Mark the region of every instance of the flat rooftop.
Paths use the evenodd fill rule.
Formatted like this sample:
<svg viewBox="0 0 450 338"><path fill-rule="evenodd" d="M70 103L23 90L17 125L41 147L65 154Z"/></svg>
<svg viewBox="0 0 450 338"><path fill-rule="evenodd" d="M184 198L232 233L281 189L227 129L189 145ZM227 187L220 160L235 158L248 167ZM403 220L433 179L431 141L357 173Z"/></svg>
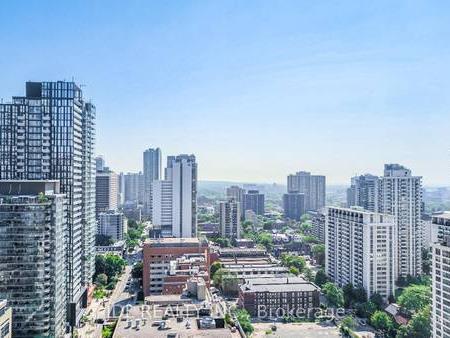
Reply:
<svg viewBox="0 0 450 338"><path fill-rule="evenodd" d="M245 291L262 292L287 292L310 291L314 291L319 290L318 286L301 278L297 277L279 277L275 278L263 278L251 279L241 286L241 289Z"/></svg>
<svg viewBox="0 0 450 338"><path fill-rule="evenodd" d="M199 246L203 245L207 245L207 241L205 240L200 240L197 238L161 238L159 239L147 239L145 243L146 244L151 246L152 247L161 247L182 246L193 246L197 245Z"/></svg>
<svg viewBox="0 0 450 338"><path fill-rule="evenodd" d="M450 211L446 211L441 213L435 214L431 214L432 218L439 218L446 219L450 219Z"/></svg>
<svg viewBox="0 0 450 338"><path fill-rule="evenodd" d="M186 321L185 317L182 322L178 322L175 318L170 318L165 322L170 329L164 330L159 330L157 326L151 326L155 321L162 320L158 316L151 318L149 318L144 325L141 319L139 329L136 329L136 319L142 318L142 314L138 306L134 306L129 312L130 323L126 320L120 320L118 321L114 336L116 338L140 338L144 337L159 338L209 338L240 338L240 336L237 332L233 333L228 329L198 329L195 318L190 318L188 319L191 325L190 329L186 328Z"/></svg>

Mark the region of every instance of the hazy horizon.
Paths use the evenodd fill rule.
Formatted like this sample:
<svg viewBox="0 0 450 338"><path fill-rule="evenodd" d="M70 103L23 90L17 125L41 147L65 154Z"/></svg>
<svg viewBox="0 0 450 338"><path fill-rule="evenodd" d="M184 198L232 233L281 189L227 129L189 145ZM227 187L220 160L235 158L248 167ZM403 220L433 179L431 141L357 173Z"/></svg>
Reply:
<svg viewBox="0 0 450 338"><path fill-rule="evenodd" d="M411 169L414 175L423 177L424 186L449 186L450 69L448 65L450 53L450 3L413 1L341 2L200 1L174 2L109 1L106 7L104 3L81 0L67 6L64 2L48 1L1 3L0 8L0 42L6 51L0 61L1 72L0 97L6 100L25 93L25 81L64 80L72 79L83 85L84 95L97 105L97 140L96 153L104 155L108 165L118 172L142 171L142 153L146 148L161 147L164 164L167 154L195 153L199 166L199 180L284 183L287 175L302 170L327 176L328 184L346 185L355 174L370 173L381 176L384 163L400 163Z"/></svg>

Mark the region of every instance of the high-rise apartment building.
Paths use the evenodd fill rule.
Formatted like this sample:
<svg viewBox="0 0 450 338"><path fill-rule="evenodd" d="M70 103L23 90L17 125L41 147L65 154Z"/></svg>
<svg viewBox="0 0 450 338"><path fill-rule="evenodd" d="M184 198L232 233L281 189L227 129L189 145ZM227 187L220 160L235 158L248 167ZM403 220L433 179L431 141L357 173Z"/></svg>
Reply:
<svg viewBox="0 0 450 338"><path fill-rule="evenodd" d="M96 176L96 217L98 218L100 213L106 212L110 210L117 210L118 206L118 183L118 175L114 172L108 169L101 171L97 171Z"/></svg>
<svg viewBox="0 0 450 338"><path fill-rule="evenodd" d="M243 196L245 193L245 189L242 188L234 185L227 188L226 189L226 195L227 199L233 199L238 202L240 202L243 200Z"/></svg>
<svg viewBox="0 0 450 338"><path fill-rule="evenodd" d="M384 176L380 178L379 185L379 212L387 214L393 215L397 224L398 260L398 276L404 276L411 275L416 276L421 274L422 270L422 262L421 258L422 250L422 225L421 216L422 190L421 177L411 175L411 170L397 164L386 164L384 170Z"/></svg>
<svg viewBox="0 0 450 338"><path fill-rule="evenodd" d="M167 161L167 166L165 170L165 180L153 181L152 204L152 222L156 230L161 230L162 236L169 236L186 238L197 237L197 164L194 155L179 155L177 156L168 156Z"/></svg>
<svg viewBox="0 0 450 338"><path fill-rule="evenodd" d="M165 174L166 180L172 181L172 235L175 237L180 237L184 238L197 236L197 163L194 155L184 155L170 156L167 159L167 166Z"/></svg>
<svg viewBox="0 0 450 338"><path fill-rule="evenodd" d="M8 304L6 299L0 299L0 338L11 338L12 336L12 310L11 308Z"/></svg>
<svg viewBox="0 0 450 338"><path fill-rule="evenodd" d="M104 170L105 166L105 161L102 155L95 157L95 168L97 172L102 171Z"/></svg>
<svg viewBox="0 0 450 338"><path fill-rule="evenodd" d="M43 181L35 180L25 181L8 180L0 182L0 299L7 299L10 306L13 310L13 321L12 329L14 337L64 337L65 332L67 303L66 289L67 259L66 255L67 249L65 237L68 231L66 204L65 196L60 193L59 181Z"/></svg>
<svg viewBox="0 0 450 338"><path fill-rule="evenodd" d="M118 174L118 198L118 205L121 206L124 204L125 200L125 181L124 174L121 172L122 173Z"/></svg>
<svg viewBox="0 0 450 338"><path fill-rule="evenodd" d="M432 245L432 312L431 316L432 320L432 337L437 338L445 338L450 336L450 249L450 212L446 212L438 215L433 215L432 220L433 225L438 226L438 242Z"/></svg>
<svg viewBox="0 0 450 338"><path fill-rule="evenodd" d="M153 195L152 204L152 222L154 227L153 232L154 236L158 237L162 236L164 237L168 237L172 236L172 227L173 207L172 209L173 202L172 185L172 181L163 180L153 181L152 190L152 197Z"/></svg>
<svg viewBox="0 0 450 338"><path fill-rule="evenodd" d="M378 206L379 192L379 177L369 174L357 176L351 178L351 187L347 189L347 207L358 206L370 211L374 212L378 212L379 208Z"/></svg>
<svg viewBox="0 0 450 338"><path fill-rule="evenodd" d="M124 203L131 203L142 204L144 199L144 177L142 173L128 173L124 175Z"/></svg>
<svg viewBox="0 0 450 338"><path fill-rule="evenodd" d="M265 209L265 196L257 190L248 190L243 196L243 200L242 204L244 209L244 214L246 210L251 210L257 215L264 215Z"/></svg>
<svg viewBox="0 0 450 338"><path fill-rule="evenodd" d="M81 318L81 309L87 302L87 290L94 271L95 243L95 175L94 158L95 122L95 106L83 99L82 90L73 82L26 82L26 97L13 97L12 103L0 103L0 180L51 180L56 179L60 181L61 193L65 194L67 201L67 218L68 222L67 243L67 296L70 303L68 314L69 322L73 325Z"/></svg>
<svg viewBox="0 0 450 338"><path fill-rule="evenodd" d="M326 196L326 180L325 176L319 175L313 175L309 172L300 171L293 175L288 175L287 180L288 193L292 193L294 192L301 193L305 195L305 208L307 211L312 210L317 210L325 206Z"/></svg>
<svg viewBox="0 0 450 338"><path fill-rule="evenodd" d="M241 216L240 207L240 203L233 199L227 200L229 201L219 203L219 226L222 238L235 239L240 239L241 235L241 229L240 220Z"/></svg>
<svg viewBox="0 0 450 338"><path fill-rule="evenodd" d="M283 202L284 216L289 219L299 221L301 217L305 212L305 195L301 193L294 192L290 192L283 195Z"/></svg>
<svg viewBox="0 0 450 338"><path fill-rule="evenodd" d="M369 297L374 293L378 293L385 299L394 294L396 277L396 257L397 243L395 217L389 215L370 212L357 207L350 209L345 208L327 207L326 212L326 219L325 242L326 250L325 267L328 277L341 287L350 283L356 286L363 286Z"/></svg>
<svg viewBox="0 0 450 338"><path fill-rule="evenodd" d="M125 239L125 235L127 231L127 220L123 213L116 211L110 210L112 211L104 212L99 214L97 233L98 234L110 237L113 241L120 241Z"/></svg>
<svg viewBox="0 0 450 338"><path fill-rule="evenodd" d="M322 208L316 211L308 211L308 214L310 218L312 227L311 228L311 234L315 237L321 242L319 243L325 243L325 234L326 212L326 208Z"/></svg>
<svg viewBox="0 0 450 338"><path fill-rule="evenodd" d="M226 196L228 200L232 199L239 203L240 205L240 217L243 218L244 216L244 212L243 201L246 190L238 186L234 185L233 186L227 187L226 190Z"/></svg>
<svg viewBox="0 0 450 338"><path fill-rule="evenodd" d="M145 150L143 154L143 165L144 187L144 215L151 219L152 201L152 191L151 186L154 180L161 180L161 152L159 148L154 149L150 148Z"/></svg>

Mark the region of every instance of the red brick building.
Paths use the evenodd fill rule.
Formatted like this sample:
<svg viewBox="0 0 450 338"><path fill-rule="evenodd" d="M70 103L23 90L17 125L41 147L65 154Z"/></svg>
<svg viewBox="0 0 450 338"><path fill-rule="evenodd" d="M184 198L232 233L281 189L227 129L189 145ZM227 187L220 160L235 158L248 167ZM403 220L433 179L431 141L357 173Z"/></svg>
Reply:
<svg viewBox="0 0 450 338"><path fill-rule="evenodd" d="M207 241L196 238L164 238L162 239L153 239L149 240L144 244L143 253L143 284L144 296L159 294L181 294L186 285L187 280L192 277L202 277L209 287L209 268L211 261L209 246Z"/></svg>

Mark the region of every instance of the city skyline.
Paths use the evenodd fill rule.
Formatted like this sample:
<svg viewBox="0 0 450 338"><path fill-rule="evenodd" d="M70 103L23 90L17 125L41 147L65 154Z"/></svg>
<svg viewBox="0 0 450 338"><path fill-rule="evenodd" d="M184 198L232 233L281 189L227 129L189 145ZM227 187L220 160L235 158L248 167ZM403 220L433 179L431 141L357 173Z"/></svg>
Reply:
<svg viewBox="0 0 450 338"><path fill-rule="evenodd" d="M266 183L284 183L286 174L302 169L327 176L327 184L348 184L351 176L368 173L380 176L384 163L401 163L423 178L424 185L448 185L448 169L441 158L448 159L449 144L445 137L450 121L448 91L450 87L450 71L447 66L449 47L444 42L449 32L447 3L430 4L416 1L400 3L377 2L369 5L353 4L222 2L150 4L111 2L106 9L101 3L79 2L72 4L70 12L64 4L47 2L2 4L0 16L1 42L15 59L5 57L0 60L3 81L0 85L1 98L8 100L22 91L26 80L43 81L74 80L82 85L87 98L95 98L98 115L96 152L105 156L109 166L118 172L140 171L142 151L150 147L160 147L164 154L194 153L199 163L199 180ZM29 27L34 27L31 41Z"/></svg>

